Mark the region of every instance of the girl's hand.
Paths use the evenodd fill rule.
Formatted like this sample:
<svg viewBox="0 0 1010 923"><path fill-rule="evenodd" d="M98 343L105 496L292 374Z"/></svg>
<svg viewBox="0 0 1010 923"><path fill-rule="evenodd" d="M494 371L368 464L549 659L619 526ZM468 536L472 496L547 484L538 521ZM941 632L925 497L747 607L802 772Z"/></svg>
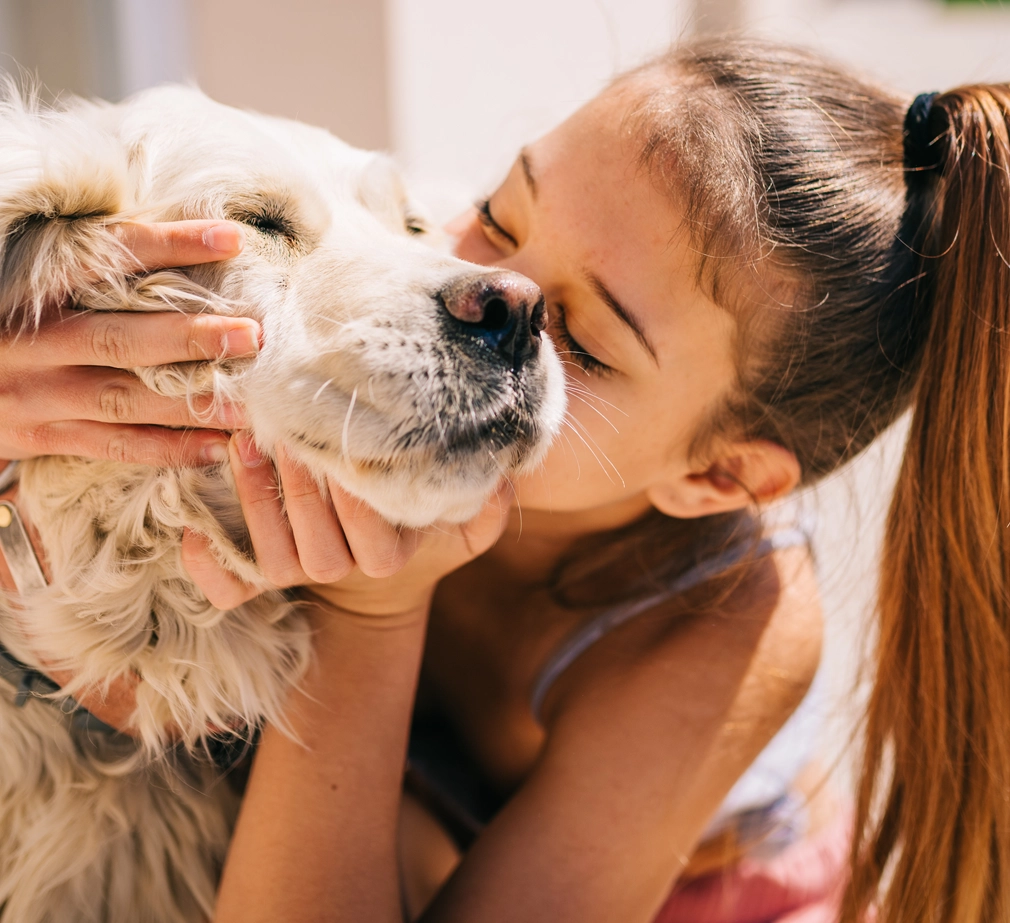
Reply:
<svg viewBox="0 0 1010 923"><path fill-rule="evenodd" d="M439 579L493 546L507 523L509 503L499 490L476 518L462 525L436 525L425 531L394 528L372 509L330 480L325 498L308 472L289 458L281 447L277 453L277 471L261 456L246 433L235 434L230 443L231 462L240 499L257 561L266 578L279 588L312 584L312 593L338 609L358 615L391 616L424 610ZM232 609L262 592L262 588L245 584L217 563L203 535L187 530L183 537L182 554L189 573L215 607ZM284 506L279 499L278 479L283 486Z"/></svg>
<svg viewBox="0 0 1010 923"><path fill-rule="evenodd" d="M227 458L227 436L196 420L184 403L154 394L127 369L180 362L253 355L258 351L259 325L245 318L177 314L81 313L63 309L52 312L34 333L0 338L0 455L5 459L22 459L55 453L158 465L205 465ZM199 264L233 257L242 250L243 236L239 226L222 221L182 221L157 224L123 224L113 231L134 255L136 271ZM242 423L236 408L228 408L211 424L227 430Z"/></svg>

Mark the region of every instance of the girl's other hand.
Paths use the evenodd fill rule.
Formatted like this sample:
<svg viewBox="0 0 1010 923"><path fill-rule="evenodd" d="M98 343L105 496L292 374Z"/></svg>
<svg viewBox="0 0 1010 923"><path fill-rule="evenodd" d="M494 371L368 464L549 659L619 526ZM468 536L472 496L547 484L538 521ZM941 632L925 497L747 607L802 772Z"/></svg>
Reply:
<svg viewBox="0 0 1010 923"><path fill-rule="evenodd" d="M424 531L393 527L366 504L342 490L333 480L328 482L328 496L322 495L310 473L278 448L276 469L260 454L247 433L237 433L230 442L231 462L242 507L258 564L267 580L279 588L313 584L312 592L334 607L363 616L392 616L424 609L439 579L493 546L508 521L509 504L501 489L492 496L479 515L465 524L437 524ZM186 530L181 550L186 568L212 604L222 609L233 608L261 593L263 588L245 584L217 562L204 535ZM283 506L280 499L279 484L283 486Z"/></svg>
<svg viewBox="0 0 1010 923"><path fill-rule="evenodd" d="M170 363L255 355L259 347L260 325L246 318L166 313L82 313L60 308L44 319L36 332L0 339L0 457L19 460L54 453L156 465L203 465L227 459L227 436L217 430L242 425L238 408L228 408L212 422L198 421L184 403L151 393L128 369ZM223 221L182 221L156 224L122 224L113 231L134 255L136 272L223 260L239 254L244 243L240 226Z"/></svg>

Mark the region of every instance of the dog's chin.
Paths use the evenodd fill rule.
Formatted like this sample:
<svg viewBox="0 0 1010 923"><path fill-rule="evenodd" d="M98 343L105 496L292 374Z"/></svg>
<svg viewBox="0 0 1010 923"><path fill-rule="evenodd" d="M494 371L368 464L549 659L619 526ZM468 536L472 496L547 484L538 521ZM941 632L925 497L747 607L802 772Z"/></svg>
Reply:
<svg viewBox="0 0 1010 923"><path fill-rule="evenodd" d="M456 466L455 470L436 475L430 471L420 471L407 468L391 469L385 461L361 462L354 465L337 464L332 471L333 478L346 490L372 507L386 520L396 525L411 528L423 528L439 521L456 523L468 521L479 513L486 499L500 478L500 469L488 470L488 465L475 464Z"/></svg>
<svg viewBox="0 0 1010 923"><path fill-rule="evenodd" d="M485 433L473 433L449 444L434 445L408 453L350 459L313 447L306 438L291 444L295 457L320 477L330 477L349 493L371 506L390 523L411 528L424 528L436 522L461 523L476 516L500 481L512 474L528 472L539 465L547 451L552 433L514 439L503 444L501 438L495 445L495 435L482 439Z"/></svg>

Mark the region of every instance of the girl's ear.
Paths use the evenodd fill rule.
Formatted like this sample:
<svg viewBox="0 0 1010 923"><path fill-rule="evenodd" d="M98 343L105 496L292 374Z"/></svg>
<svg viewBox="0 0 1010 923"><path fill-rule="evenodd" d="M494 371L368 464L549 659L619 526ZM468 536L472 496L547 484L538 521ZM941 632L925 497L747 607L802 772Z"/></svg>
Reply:
<svg viewBox="0 0 1010 923"><path fill-rule="evenodd" d="M792 452L770 441L756 440L729 444L704 471L683 473L652 486L647 492L648 499L661 513L676 518L696 518L743 508L753 503L766 504L784 496L796 487L800 479L800 465Z"/></svg>

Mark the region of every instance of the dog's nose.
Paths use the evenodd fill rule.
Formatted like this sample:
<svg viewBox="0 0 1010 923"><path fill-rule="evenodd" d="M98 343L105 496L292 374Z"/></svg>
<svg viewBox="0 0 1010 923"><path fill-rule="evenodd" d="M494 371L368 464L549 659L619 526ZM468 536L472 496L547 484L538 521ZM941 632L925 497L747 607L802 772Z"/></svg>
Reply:
<svg viewBox="0 0 1010 923"><path fill-rule="evenodd" d="M541 333L547 324L543 297L538 286L526 277L512 271L500 271L455 279L439 290L438 299L450 315L462 323L467 332L480 338L495 350L516 370L538 351Z"/></svg>

